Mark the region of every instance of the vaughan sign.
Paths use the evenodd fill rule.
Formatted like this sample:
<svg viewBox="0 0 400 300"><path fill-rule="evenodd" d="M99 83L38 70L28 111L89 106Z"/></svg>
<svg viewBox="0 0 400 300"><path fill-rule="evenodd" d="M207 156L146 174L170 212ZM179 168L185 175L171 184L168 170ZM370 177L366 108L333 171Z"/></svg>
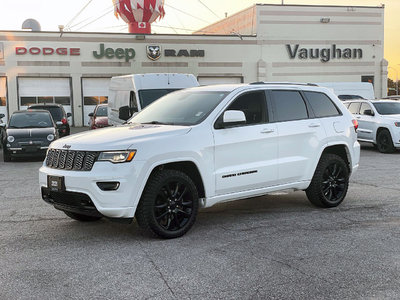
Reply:
<svg viewBox="0 0 400 300"><path fill-rule="evenodd" d="M287 44L286 46L290 59L296 59L294 58L303 59L318 59L322 62L327 62L333 59L360 59L363 57L363 53L362 49L358 48L352 48L354 49L346 48L344 49L338 48L336 44L334 44L329 48L321 48L323 49L315 48L300 48L300 44L292 45Z"/></svg>

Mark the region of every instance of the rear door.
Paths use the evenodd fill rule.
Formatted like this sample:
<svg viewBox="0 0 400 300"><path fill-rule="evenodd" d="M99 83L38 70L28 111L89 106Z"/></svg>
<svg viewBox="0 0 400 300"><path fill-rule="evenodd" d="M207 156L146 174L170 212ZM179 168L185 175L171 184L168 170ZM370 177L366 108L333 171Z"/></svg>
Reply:
<svg viewBox="0 0 400 300"><path fill-rule="evenodd" d="M277 159L278 151L278 140L276 124L270 123L268 117L266 100L264 91L260 90L243 94L237 97L229 106L226 110L238 110L243 111L246 117L246 123L222 128L214 128L213 131L215 146L215 162L216 194L218 195L255 189L275 185L278 177ZM216 123L217 124L222 118L223 114L222 112Z"/></svg>
<svg viewBox="0 0 400 300"><path fill-rule="evenodd" d="M357 131L358 133L357 135L360 140L364 140L373 141L376 133L376 116L367 115L366 112L367 110L374 111L370 104L368 103L361 103L359 115L356 117L358 121L359 126Z"/></svg>
<svg viewBox="0 0 400 300"><path fill-rule="evenodd" d="M279 137L278 156L279 184L284 184L296 182L303 180L308 180L309 174L313 174L314 163L318 154L318 149L320 149L320 144L324 139L326 134L322 125L319 119L311 119L311 113L300 91L296 90L271 90L269 94L272 101L273 113L273 119L277 127Z"/></svg>

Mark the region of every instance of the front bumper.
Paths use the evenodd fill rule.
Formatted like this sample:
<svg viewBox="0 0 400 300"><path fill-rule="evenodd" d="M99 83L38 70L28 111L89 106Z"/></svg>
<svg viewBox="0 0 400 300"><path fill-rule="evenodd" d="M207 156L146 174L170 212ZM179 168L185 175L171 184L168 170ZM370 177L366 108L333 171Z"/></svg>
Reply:
<svg viewBox="0 0 400 300"><path fill-rule="evenodd" d="M45 155L48 148L48 146L34 145L23 145L25 146L20 146L12 147L14 146L8 147L6 147L10 154L14 156L24 156Z"/></svg>
<svg viewBox="0 0 400 300"><path fill-rule="evenodd" d="M45 190L45 198L48 189L47 180L47 176L55 176L64 177L65 192L61 192L61 197L65 197L69 193L77 193L87 195L82 198L87 198L91 201L98 213L109 218L133 218L134 216L139 196L141 183L139 178L138 170L141 170L144 162L137 161L133 161L129 163L113 164L110 162L95 162L91 171L73 171L48 168L45 164L39 169L39 182L43 192ZM97 184L99 182L120 182L118 190L106 191L101 190Z"/></svg>

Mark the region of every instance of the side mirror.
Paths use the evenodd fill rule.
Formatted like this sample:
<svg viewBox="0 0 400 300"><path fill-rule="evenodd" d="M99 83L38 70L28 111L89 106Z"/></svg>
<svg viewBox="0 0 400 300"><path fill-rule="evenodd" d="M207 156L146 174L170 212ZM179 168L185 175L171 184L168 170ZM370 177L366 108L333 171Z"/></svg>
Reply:
<svg viewBox="0 0 400 300"><path fill-rule="evenodd" d="M6 115L1 113L0 115L0 119L4 118L5 116Z"/></svg>
<svg viewBox="0 0 400 300"><path fill-rule="evenodd" d="M123 106L119 108L119 119L126 121L131 117L131 111L129 107L130 106Z"/></svg>
<svg viewBox="0 0 400 300"><path fill-rule="evenodd" d="M68 112L67 114L67 118L72 116L72 114Z"/></svg>
<svg viewBox="0 0 400 300"><path fill-rule="evenodd" d="M366 109L368 110L364 110L364 115L373 116L374 116L374 112L370 109Z"/></svg>
<svg viewBox="0 0 400 300"><path fill-rule="evenodd" d="M223 117L223 123L227 125L231 125L244 124L246 123L246 119L245 115L243 111L235 110L227 110L229 111L225 111Z"/></svg>
<svg viewBox="0 0 400 300"><path fill-rule="evenodd" d="M88 114L89 117L93 117L94 115L94 113L92 112Z"/></svg>

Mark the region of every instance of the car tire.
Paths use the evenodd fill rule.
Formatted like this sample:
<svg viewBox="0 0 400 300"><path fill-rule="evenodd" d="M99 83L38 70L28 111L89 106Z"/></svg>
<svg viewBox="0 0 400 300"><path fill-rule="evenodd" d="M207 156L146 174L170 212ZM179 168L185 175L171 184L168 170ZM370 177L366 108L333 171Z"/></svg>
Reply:
<svg viewBox="0 0 400 300"><path fill-rule="evenodd" d="M3 145L3 158L4 162L11 162L11 155L7 149L6 151L6 149Z"/></svg>
<svg viewBox="0 0 400 300"><path fill-rule="evenodd" d="M338 206L344 199L347 193L349 181L349 169L345 162L340 156L333 154L323 154L318 164L311 182L309 186L306 190L306 194L310 202L318 207L329 208Z"/></svg>
<svg viewBox="0 0 400 300"><path fill-rule="evenodd" d="M191 178L181 171L173 170L159 170L150 177L147 183L137 208L135 216L140 227L145 230L153 233L160 237L169 239L179 237L185 234L194 224L198 212L199 204L199 198L197 189Z"/></svg>
<svg viewBox="0 0 400 300"><path fill-rule="evenodd" d="M395 150L390 132L386 129L383 129L378 132L376 140L377 140L377 148L379 152L384 153L393 153Z"/></svg>
<svg viewBox="0 0 400 300"><path fill-rule="evenodd" d="M102 217L93 216L89 216L76 213L65 211L63 212L69 217L75 220L83 222L91 222L100 220Z"/></svg>

